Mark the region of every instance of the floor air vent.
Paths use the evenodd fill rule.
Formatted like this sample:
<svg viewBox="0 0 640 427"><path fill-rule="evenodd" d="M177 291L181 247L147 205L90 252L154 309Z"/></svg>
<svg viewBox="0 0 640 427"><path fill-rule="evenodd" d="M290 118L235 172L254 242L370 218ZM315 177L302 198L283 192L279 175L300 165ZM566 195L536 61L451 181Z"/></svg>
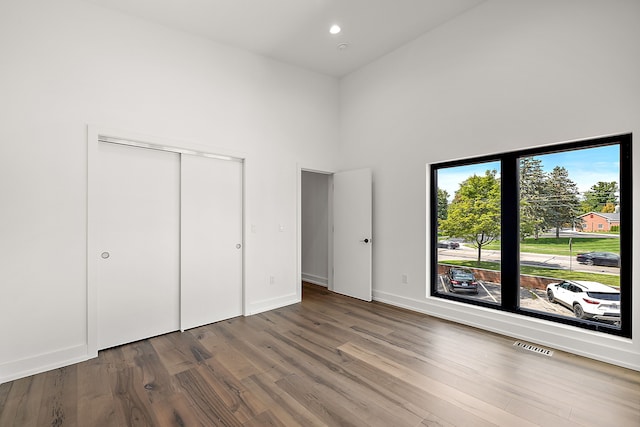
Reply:
<svg viewBox="0 0 640 427"><path fill-rule="evenodd" d="M553 355L553 351L533 345L516 341L514 344L514 346L521 348L525 350L544 355L548 356L552 356Z"/></svg>

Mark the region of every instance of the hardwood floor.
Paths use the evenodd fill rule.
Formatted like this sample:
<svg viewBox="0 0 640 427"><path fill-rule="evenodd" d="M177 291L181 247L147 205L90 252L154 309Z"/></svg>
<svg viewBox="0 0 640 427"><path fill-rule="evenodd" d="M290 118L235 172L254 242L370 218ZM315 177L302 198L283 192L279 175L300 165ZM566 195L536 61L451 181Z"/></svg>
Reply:
<svg viewBox="0 0 640 427"><path fill-rule="evenodd" d="M378 303L367 303L327 292L324 288L304 284L304 302L254 316L229 320L187 331L168 334L100 352L97 359L0 385L0 426L442 426L640 426L640 373L556 351L551 358L512 346L515 340Z"/></svg>

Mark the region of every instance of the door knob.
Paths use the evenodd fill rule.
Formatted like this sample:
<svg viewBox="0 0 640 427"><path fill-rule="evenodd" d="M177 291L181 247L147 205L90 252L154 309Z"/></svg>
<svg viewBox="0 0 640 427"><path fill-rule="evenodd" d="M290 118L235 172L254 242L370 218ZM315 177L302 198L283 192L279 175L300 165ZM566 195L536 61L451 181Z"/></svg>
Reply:
<svg viewBox="0 0 640 427"><path fill-rule="evenodd" d="M236 244L236 248L239 249L243 246L240 244Z"/></svg>
<svg viewBox="0 0 640 427"><path fill-rule="evenodd" d="M110 257L110 253L105 251L101 253L101 258L106 259Z"/></svg>
<svg viewBox="0 0 640 427"><path fill-rule="evenodd" d="M360 242L362 242L366 244L368 244L370 240L367 238L365 238L365 239Z"/></svg>

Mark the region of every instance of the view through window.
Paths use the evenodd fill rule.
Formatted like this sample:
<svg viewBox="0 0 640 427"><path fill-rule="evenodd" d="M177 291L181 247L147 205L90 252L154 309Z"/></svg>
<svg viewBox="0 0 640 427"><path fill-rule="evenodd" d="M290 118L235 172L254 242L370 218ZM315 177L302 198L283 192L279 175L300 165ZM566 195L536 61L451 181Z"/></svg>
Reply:
<svg viewBox="0 0 640 427"><path fill-rule="evenodd" d="M439 274L437 284L438 292L455 294L468 298L499 304L501 300L500 275L501 250L500 246L501 208L500 162L486 162L440 169L438 173L438 225L439 239L437 243L437 251Z"/></svg>
<svg viewBox="0 0 640 427"><path fill-rule="evenodd" d="M630 337L631 301L624 298L631 293L630 242L630 211L631 135L624 135L525 151L432 166L432 265L434 273L431 286L433 295L525 314Z"/></svg>

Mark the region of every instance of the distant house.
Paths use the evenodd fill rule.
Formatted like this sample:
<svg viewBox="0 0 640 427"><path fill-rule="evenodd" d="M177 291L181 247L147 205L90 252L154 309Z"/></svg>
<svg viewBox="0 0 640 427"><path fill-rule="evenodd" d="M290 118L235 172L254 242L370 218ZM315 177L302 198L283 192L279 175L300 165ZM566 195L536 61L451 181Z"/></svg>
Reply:
<svg viewBox="0 0 640 427"><path fill-rule="evenodd" d="M610 231L612 226L620 226L620 213L608 213L590 212L577 217L580 221L582 231L595 232L601 232Z"/></svg>

